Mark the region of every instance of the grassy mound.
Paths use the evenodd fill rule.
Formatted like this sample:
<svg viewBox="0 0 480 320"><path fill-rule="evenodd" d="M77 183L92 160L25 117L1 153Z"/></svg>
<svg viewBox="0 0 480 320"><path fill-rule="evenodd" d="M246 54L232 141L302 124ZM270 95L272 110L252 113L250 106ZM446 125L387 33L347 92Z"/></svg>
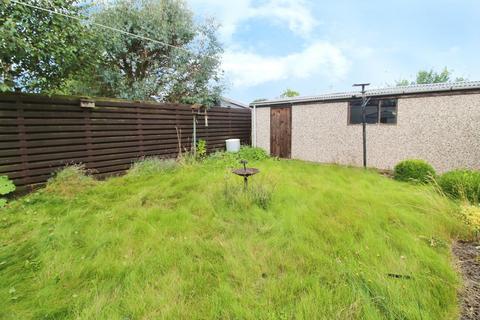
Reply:
<svg viewBox="0 0 480 320"><path fill-rule="evenodd" d="M435 193L430 187L409 185L393 181L374 173L356 169L268 159L251 164L262 171L252 179L251 195L241 195L242 179L232 175L222 160L207 161L203 164L172 167L164 170L151 165L136 168L134 174L86 185L71 196L69 192L60 194L55 190L62 190L57 179L55 188L48 188L11 203L0 215L0 319L242 319L456 319L458 312L456 295L459 279L452 266L449 246L451 239L466 232L456 215L456 205Z"/></svg>

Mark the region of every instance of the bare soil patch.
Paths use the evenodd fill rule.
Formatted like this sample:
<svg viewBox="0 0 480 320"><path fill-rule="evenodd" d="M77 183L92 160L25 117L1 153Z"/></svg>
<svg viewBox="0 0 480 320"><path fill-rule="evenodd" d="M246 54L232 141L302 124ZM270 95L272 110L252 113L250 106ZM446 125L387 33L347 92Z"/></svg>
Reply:
<svg viewBox="0 0 480 320"><path fill-rule="evenodd" d="M460 319L463 320L476 320L480 319L480 243L464 242L457 242L453 248L453 252L457 257L464 280L464 284L465 286L460 298L462 305L462 313Z"/></svg>

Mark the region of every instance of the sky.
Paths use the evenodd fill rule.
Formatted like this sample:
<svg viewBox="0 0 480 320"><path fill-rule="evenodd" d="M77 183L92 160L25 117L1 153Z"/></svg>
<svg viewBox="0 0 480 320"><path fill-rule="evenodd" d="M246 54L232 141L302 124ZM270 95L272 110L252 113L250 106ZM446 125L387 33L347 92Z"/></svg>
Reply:
<svg viewBox="0 0 480 320"><path fill-rule="evenodd" d="M345 0L325 1L303 0L187 0L199 21L213 17L220 24L219 37L224 47L222 66L225 71L227 89L224 96L247 103L259 98L276 99L287 87L296 90L303 96L332 92L351 91L353 83L370 82L374 88L395 85L396 80L405 79L413 80L418 70L433 69L440 71L445 67L453 70L454 76L462 76L470 80L480 80L480 0Z"/></svg>

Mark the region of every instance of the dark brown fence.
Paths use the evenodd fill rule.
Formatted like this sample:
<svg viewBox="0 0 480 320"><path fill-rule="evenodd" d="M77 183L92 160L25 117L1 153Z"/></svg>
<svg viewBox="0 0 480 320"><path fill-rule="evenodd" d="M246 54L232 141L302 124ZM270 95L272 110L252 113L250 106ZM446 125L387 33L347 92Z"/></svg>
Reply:
<svg viewBox="0 0 480 320"><path fill-rule="evenodd" d="M19 190L27 190L32 186L44 183L55 171L68 164L82 163L100 178L123 172L138 158L149 156L172 158L178 156L180 140L182 151L189 150L192 141L193 119L191 106L115 100L96 100L94 109L80 107L80 98L60 97L49 97L34 95L0 94L0 175L8 175L14 182ZM208 128L203 114L197 117L197 138L206 140L209 151L225 148L225 139L240 138L243 144L250 144L251 114L249 109L231 109L214 107L207 110Z"/></svg>

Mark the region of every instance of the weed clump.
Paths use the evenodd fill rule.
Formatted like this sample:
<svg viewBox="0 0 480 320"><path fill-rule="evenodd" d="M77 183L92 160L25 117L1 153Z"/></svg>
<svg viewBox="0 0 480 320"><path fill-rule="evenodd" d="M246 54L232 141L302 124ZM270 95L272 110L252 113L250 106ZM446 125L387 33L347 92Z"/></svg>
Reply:
<svg viewBox="0 0 480 320"><path fill-rule="evenodd" d="M46 192L58 195L69 198L74 197L80 192L84 191L87 188L94 186L97 182L93 177L89 175L87 170L85 169L84 165L72 165L66 167L55 174L52 178L48 180L45 190Z"/></svg>
<svg viewBox="0 0 480 320"><path fill-rule="evenodd" d="M438 184L443 192L444 193L451 198L456 199L464 200L474 204L480 204L480 172L471 170L453 170L442 175L438 180Z"/></svg>
<svg viewBox="0 0 480 320"><path fill-rule="evenodd" d="M197 143L196 152L197 157L201 159L205 158L207 154L207 145L206 140L202 139L199 139Z"/></svg>
<svg viewBox="0 0 480 320"><path fill-rule="evenodd" d="M262 184L252 183L246 188L242 185L237 183L235 184L231 182L227 181L224 186L223 193L224 198L228 206L232 208L237 209L243 210L251 208L252 206L256 206L264 210L268 209L271 203L273 194L273 189L271 186Z"/></svg>
<svg viewBox="0 0 480 320"><path fill-rule="evenodd" d="M148 157L150 158L145 158L135 162L129 170L128 173L129 176L149 176L172 170L177 167L177 161L170 159L162 159L155 157Z"/></svg>
<svg viewBox="0 0 480 320"><path fill-rule="evenodd" d="M0 195L3 196L15 191L16 188L12 181L7 177L9 176L0 176ZM6 199L2 198L0 198L0 208L4 207L6 205L7 201Z"/></svg>
<svg viewBox="0 0 480 320"><path fill-rule="evenodd" d="M480 206L468 205L464 204L466 205L462 205L461 209L461 213L463 218L465 222L473 231L477 237L480 235Z"/></svg>
<svg viewBox="0 0 480 320"><path fill-rule="evenodd" d="M216 152L210 155L207 160L211 162L219 162L224 164L229 167L233 167L238 166L240 160L246 160L250 162L253 161L260 161L269 158L269 156L266 151L260 148L253 147L247 146L242 146L239 152L235 153L227 152Z"/></svg>
<svg viewBox="0 0 480 320"><path fill-rule="evenodd" d="M237 154L237 158L244 159L250 161L258 161L263 160L269 158L269 156L265 150L261 148L256 147L242 146Z"/></svg>

